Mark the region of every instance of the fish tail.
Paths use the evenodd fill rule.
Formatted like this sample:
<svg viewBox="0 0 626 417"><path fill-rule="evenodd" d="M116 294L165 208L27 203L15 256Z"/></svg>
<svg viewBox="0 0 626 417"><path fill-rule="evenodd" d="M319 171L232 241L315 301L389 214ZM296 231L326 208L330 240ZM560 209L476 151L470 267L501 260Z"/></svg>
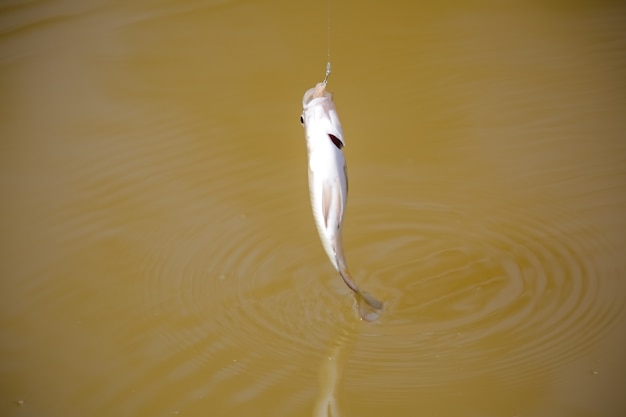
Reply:
<svg viewBox="0 0 626 417"><path fill-rule="evenodd" d="M383 303L370 294L360 290L352 280L348 272L345 268L340 268L339 272L346 285L355 293L360 314L362 319L369 322L374 321L379 317L383 307Z"/></svg>
<svg viewBox="0 0 626 417"><path fill-rule="evenodd" d="M354 282L351 277L346 264L339 235L335 249L335 259L339 273L347 286L355 293L360 314L362 319L366 321L374 321L379 317L383 307L383 303L368 293L360 290Z"/></svg>
<svg viewBox="0 0 626 417"><path fill-rule="evenodd" d="M383 303L379 300L367 292L362 291L358 293L368 305L377 310L381 310L383 307Z"/></svg>
<svg viewBox="0 0 626 417"><path fill-rule="evenodd" d="M357 303L360 315L363 320L370 322L377 320L381 313L383 307L383 303L369 294L365 292L357 292L357 299L358 297Z"/></svg>

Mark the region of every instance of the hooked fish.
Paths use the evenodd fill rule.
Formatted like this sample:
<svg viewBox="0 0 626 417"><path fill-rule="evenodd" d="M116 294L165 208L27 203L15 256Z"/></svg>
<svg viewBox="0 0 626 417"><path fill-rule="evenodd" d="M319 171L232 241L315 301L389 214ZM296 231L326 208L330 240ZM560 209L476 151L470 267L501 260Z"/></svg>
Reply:
<svg viewBox="0 0 626 417"><path fill-rule="evenodd" d="M347 200L348 184L346 164L342 149L345 145L342 129L333 100L332 94L326 91L326 80L305 92L303 99L303 112L300 120L305 129L308 157L310 199L317 229L325 251L334 267L339 273L347 286L355 293L362 319L373 322L379 315L383 304L371 295L360 290L351 278L345 259L342 242L342 222Z"/></svg>

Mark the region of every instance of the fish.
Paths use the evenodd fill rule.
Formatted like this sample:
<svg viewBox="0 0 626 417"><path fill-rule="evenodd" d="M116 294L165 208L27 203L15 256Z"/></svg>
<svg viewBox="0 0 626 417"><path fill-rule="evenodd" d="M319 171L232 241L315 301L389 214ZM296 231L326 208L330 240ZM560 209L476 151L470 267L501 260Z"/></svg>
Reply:
<svg viewBox="0 0 626 417"><path fill-rule="evenodd" d="M308 174L310 198L315 223L324 249L330 261L345 283L355 294L360 315L363 320L370 321L376 320L382 311L383 303L368 293L360 290L349 273L345 258L342 241L342 224L347 201L348 187L347 169L343 151L345 140L334 102L332 94L326 90L326 79L306 91L302 99L303 110L300 120L305 130L308 159Z"/></svg>

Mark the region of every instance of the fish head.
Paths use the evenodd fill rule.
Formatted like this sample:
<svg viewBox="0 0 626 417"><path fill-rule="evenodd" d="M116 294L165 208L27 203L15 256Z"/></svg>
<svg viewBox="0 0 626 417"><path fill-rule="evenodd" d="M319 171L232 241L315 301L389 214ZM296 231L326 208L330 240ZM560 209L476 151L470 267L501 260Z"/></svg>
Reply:
<svg viewBox="0 0 626 417"><path fill-rule="evenodd" d="M345 142L341 126L334 103L332 94L326 90L326 83L318 83L316 86L306 91L303 97L303 112L301 116L301 121L307 133L306 137L308 142L322 135L328 135L335 140L339 141L339 148L345 147Z"/></svg>

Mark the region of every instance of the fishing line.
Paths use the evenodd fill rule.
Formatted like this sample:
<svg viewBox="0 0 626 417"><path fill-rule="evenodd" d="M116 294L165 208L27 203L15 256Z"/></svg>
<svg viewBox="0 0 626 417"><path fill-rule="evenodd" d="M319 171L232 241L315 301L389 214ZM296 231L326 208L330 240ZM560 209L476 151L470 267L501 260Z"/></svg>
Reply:
<svg viewBox="0 0 626 417"><path fill-rule="evenodd" d="M331 0L328 0L327 3L327 59L326 72L325 77L323 83L326 84L331 71L330 47L331 41Z"/></svg>

